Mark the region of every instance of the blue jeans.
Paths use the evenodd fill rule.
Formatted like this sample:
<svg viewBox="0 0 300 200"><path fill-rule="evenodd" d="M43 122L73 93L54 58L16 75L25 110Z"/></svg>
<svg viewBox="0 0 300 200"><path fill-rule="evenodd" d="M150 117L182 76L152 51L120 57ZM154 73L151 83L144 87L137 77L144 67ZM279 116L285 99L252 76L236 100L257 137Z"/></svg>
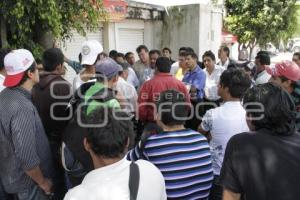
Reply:
<svg viewBox="0 0 300 200"><path fill-rule="evenodd" d="M50 200L50 197L45 194L37 185L35 185L29 189L26 190L22 192L17 193L16 195L18 200Z"/></svg>
<svg viewBox="0 0 300 200"><path fill-rule="evenodd" d="M6 193L2 184L1 179L0 181L0 200L13 200L13 196L9 194Z"/></svg>

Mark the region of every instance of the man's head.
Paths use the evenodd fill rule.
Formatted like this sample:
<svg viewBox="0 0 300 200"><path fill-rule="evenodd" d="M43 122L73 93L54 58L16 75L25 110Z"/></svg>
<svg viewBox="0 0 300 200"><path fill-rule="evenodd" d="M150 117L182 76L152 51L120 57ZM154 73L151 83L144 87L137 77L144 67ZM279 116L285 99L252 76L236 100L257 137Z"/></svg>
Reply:
<svg viewBox="0 0 300 200"><path fill-rule="evenodd" d="M109 53L109 57L112 59L116 60L116 57L118 53L116 50L111 50Z"/></svg>
<svg viewBox="0 0 300 200"><path fill-rule="evenodd" d="M128 63L132 66L134 65L135 61L134 53L130 52L129 52L125 54L125 58Z"/></svg>
<svg viewBox="0 0 300 200"><path fill-rule="evenodd" d="M162 92L159 97L156 103L156 108L157 112L156 115L157 124L163 128L166 127L171 127L177 125L184 125L186 119L188 115L189 105L186 101L184 94L179 92L175 90L167 90L163 92Z"/></svg>
<svg viewBox="0 0 300 200"><path fill-rule="evenodd" d="M122 68L123 70L119 72L119 76L126 80L127 80L128 76L128 68L131 66L126 62L122 62L124 63L118 63Z"/></svg>
<svg viewBox="0 0 300 200"><path fill-rule="evenodd" d="M29 51L25 49L17 49L19 50L14 50L7 54L4 59L4 64L7 75L5 78L3 85L7 87L11 87L24 86L28 89L31 89L35 84L39 82L39 75L34 58L30 51Z"/></svg>
<svg viewBox="0 0 300 200"><path fill-rule="evenodd" d="M264 71L266 66L270 65L271 61L270 62L270 57L268 53L269 52L263 51L259 51L261 52L258 52L256 57L255 58L256 69L257 73L259 73L263 71Z"/></svg>
<svg viewBox="0 0 300 200"><path fill-rule="evenodd" d="M151 68L155 69L153 68L155 68L156 60L161 56L161 52L159 50L155 49L153 51L152 49L149 53L150 63Z"/></svg>
<svg viewBox="0 0 300 200"><path fill-rule="evenodd" d="M165 57L161 57L157 59L156 62L155 67L156 65L156 71L162 73L170 73L171 67L171 63L169 59Z"/></svg>
<svg viewBox="0 0 300 200"><path fill-rule="evenodd" d="M123 71L122 67L112 59L110 58L106 58L104 59L99 61L96 65L96 77L98 82L104 83L108 85L108 87L112 87L111 88L117 83L118 79L119 72Z"/></svg>
<svg viewBox="0 0 300 200"><path fill-rule="evenodd" d="M141 60L141 62L145 64L149 64L149 56L148 52L149 52L148 48L144 45L141 45L137 47L136 51L138 55L140 60Z"/></svg>
<svg viewBox="0 0 300 200"><path fill-rule="evenodd" d="M247 90L243 98L242 102L247 114L247 122L250 129L253 130L268 129L272 134L283 135L292 135L295 130L296 112L296 108L294 103L292 99L288 93L280 87L272 83L267 83L261 85L255 86Z"/></svg>
<svg viewBox="0 0 300 200"><path fill-rule="evenodd" d="M123 53L117 53L115 60L116 62L121 63L125 62L125 57Z"/></svg>
<svg viewBox="0 0 300 200"><path fill-rule="evenodd" d="M88 40L83 43L81 49L81 65L86 66L94 66L96 63L100 58L100 54L103 50L103 48L101 44L96 40Z"/></svg>
<svg viewBox="0 0 300 200"><path fill-rule="evenodd" d="M179 54L182 52L186 52L187 50L187 48L185 47L180 47L178 53Z"/></svg>
<svg viewBox="0 0 300 200"><path fill-rule="evenodd" d="M290 93L292 93L293 92L297 81L300 80L300 67L294 62L286 60L287 61L283 61L280 63L278 63L274 66L272 66L266 67L266 71L272 76L269 82L271 82L275 83L279 85Z"/></svg>
<svg viewBox="0 0 300 200"><path fill-rule="evenodd" d="M185 70L185 69L189 68L188 67L186 63L186 52L181 52L179 55L178 60L179 64L179 68L180 67Z"/></svg>
<svg viewBox="0 0 300 200"><path fill-rule="evenodd" d="M218 87L218 95L225 101L235 99L240 99L248 88L250 88L251 84L251 81L249 75L242 69L231 68L231 69L226 70L222 73Z"/></svg>
<svg viewBox="0 0 300 200"><path fill-rule="evenodd" d="M64 56L61 50L57 48L50 48L43 53L42 59L43 67L44 71L51 72L57 72L57 73L62 75L65 71L64 64Z"/></svg>
<svg viewBox="0 0 300 200"><path fill-rule="evenodd" d="M163 56L168 58L171 59L171 54L172 54L171 50L167 47L166 47L162 49L162 54Z"/></svg>
<svg viewBox="0 0 300 200"><path fill-rule="evenodd" d="M185 58L186 64L189 69L189 70L193 70L197 65L197 61L198 59L197 55L193 52L186 52L186 56Z"/></svg>
<svg viewBox="0 0 300 200"><path fill-rule="evenodd" d="M293 63L294 61L300 68L300 52L295 52L297 53L294 53L293 57L292 61L293 59Z"/></svg>
<svg viewBox="0 0 300 200"><path fill-rule="evenodd" d="M203 54L202 59L205 67L210 69L214 68L216 60L214 53L211 51L207 51Z"/></svg>
<svg viewBox="0 0 300 200"><path fill-rule="evenodd" d="M11 49L10 49L2 48L4 49L0 49L0 72L5 71L4 62L4 58L10 51L11 53Z"/></svg>
<svg viewBox="0 0 300 200"><path fill-rule="evenodd" d="M226 46L221 46L218 52L218 58L223 61L225 61L229 58L230 54L230 51L228 47Z"/></svg>
<svg viewBox="0 0 300 200"><path fill-rule="evenodd" d="M92 113L86 117L85 122L87 125L91 125L91 128L87 128L85 132L85 136L84 143L85 148L90 154L94 163L100 160L121 160L125 155L127 151L133 140L133 126L131 121L125 113L120 111L117 112L110 108L100 107Z"/></svg>

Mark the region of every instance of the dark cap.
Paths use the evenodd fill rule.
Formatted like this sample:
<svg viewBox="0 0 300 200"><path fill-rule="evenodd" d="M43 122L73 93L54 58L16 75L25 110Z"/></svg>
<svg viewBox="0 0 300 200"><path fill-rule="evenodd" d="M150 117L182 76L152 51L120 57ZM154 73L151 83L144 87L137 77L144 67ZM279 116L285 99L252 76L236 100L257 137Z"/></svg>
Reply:
<svg viewBox="0 0 300 200"><path fill-rule="evenodd" d="M104 58L104 59L99 61L96 65L96 73L99 73L103 75L107 78L110 79L115 76L121 71L123 71L123 68L112 59L110 58Z"/></svg>

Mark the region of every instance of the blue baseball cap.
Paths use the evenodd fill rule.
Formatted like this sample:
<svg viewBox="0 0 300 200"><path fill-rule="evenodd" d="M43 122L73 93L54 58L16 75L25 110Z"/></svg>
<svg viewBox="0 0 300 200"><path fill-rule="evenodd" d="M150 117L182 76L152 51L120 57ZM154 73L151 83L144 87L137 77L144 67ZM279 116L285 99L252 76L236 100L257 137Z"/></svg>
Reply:
<svg viewBox="0 0 300 200"><path fill-rule="evenodd" d="M115 76L121 71L123 71L123 68L116 62L113 59L109 58L105 58L96 63L96 73L104 75L107 79L110 79Z"/></svg>

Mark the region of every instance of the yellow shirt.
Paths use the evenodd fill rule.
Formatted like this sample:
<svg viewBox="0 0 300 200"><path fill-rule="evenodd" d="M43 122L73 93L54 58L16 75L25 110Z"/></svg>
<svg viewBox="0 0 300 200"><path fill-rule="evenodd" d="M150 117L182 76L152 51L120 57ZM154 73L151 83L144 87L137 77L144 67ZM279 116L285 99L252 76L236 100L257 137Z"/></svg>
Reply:
<svg viewBox="0 0 300 200"><path fill-rule="evenodd" d="M183 71L182 73L182 68L179 68L175 74L175 78L178 80L182 81L182 80L184 76Z"/></svg>

